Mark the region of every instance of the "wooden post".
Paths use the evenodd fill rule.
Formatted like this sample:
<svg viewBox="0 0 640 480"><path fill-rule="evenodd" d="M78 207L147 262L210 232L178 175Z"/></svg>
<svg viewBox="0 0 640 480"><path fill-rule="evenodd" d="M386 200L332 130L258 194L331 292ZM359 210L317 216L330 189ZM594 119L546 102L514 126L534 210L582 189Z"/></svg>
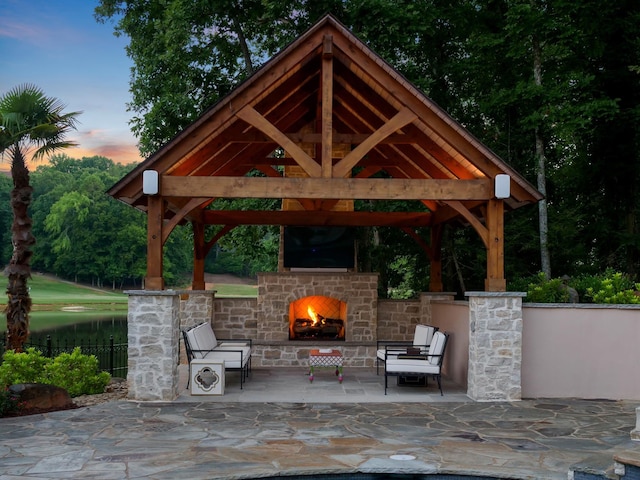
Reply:
<svg viewBox="0 0 640 480"><path fill-rule="evenodd" d="M502 292L506 291L506 280L504 276L504 200L492 199L487 203L487 222L488 234L487 257L487 277L485 281L485 291L490 292Z"/></svg>
<svg viewBox="0 0 640 480"><path fill-rule="evenodd" d="M162 234L164 211L164 199L158 195L152 195L148 197L147 232L147 275L145 279L145 290L164 290L163 267L163 249Z"/></svg>
<svg viewBox="0 0 640 480"><path fill-rule="evenodd" d="M429 292L443 292L442 273L442 242L443 228L442 224L440 224L431 228L431 239L430 244L431 248L430 265L430 279Z"/></svg>
<svg viewBox="0 0 640 480"><path fill-rule="evenodd" d="M321 126L321 158L322 176L329 179L332 175L332 155L333 147L332 130L333 126L332 122L333 116L332 106L333 102L333 50L332 37L326 34L323 40L322 72L321 79L322 103Z"/></svg>
<svg viewBox="0 0 640 480"><path fill-rule="evenodd" d="M205 254L204 223L194 221L192 224L194 247L193 269L192 288L194 290L205 290L206 286L204 276L204 265L206 253Z"/></svg>

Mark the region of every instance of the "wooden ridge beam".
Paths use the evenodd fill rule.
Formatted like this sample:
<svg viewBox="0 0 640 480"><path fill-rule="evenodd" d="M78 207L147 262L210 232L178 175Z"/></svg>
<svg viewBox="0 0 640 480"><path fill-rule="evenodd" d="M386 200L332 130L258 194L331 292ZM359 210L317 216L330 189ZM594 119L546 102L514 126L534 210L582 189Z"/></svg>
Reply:
<svg viewBox="0 0 640 480"><path fill-rule="evenodd" d="M211 176L199 176L183 177L163 176L160 183L160 194L165 197L254 198L277 198L344 199L399 200L487 200L493 197L493 185L491 179L457 180L431 179L310 178L221 177Z"/></svg>
<svg viewBox="0 0 640 480"><path fill-rule="evenodd" d="M352 212L324 211L243 211L205 210L202 217L205 224L212 225L285 225L308 226L351 226L355 227L370 226L380 226L413 228L430 226L432 217L431 212Z"/></svg>

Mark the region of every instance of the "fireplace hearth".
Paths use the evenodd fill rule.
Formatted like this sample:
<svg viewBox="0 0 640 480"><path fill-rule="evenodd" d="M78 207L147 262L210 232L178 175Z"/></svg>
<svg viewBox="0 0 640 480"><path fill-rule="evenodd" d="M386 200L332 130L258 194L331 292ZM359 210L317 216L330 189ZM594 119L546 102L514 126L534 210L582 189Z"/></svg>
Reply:
<svg viewBox="0 0 640 480"><path fill-rule="evenodd" d="M345 341L346 315L346 303L332 297L320 296L310 296L296 300L290 304L289 321L289 340L326 341Z"/></svg>

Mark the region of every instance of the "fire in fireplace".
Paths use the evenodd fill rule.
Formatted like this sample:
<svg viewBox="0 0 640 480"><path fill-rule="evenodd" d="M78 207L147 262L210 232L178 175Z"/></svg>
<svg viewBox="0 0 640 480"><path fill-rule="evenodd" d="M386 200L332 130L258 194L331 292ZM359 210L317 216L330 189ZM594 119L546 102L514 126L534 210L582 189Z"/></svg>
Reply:
<svg viewBox="0 0 640 480"><path fill-rule="evenodd" d="M289 340L338 341L345 341L347 303L334 298L325 296L307 296L290 303L289 312Z"/></svg>

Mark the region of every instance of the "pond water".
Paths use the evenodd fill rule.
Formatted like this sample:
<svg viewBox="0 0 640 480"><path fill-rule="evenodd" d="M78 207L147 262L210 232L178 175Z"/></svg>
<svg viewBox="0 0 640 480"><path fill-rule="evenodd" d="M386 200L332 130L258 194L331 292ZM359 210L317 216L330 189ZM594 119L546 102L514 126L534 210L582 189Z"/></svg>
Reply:
<svg viewBox="0 0 640 480"><path fill-rule="evenodd" d="M127 342L127 312L106 312L32 312L30 324L31 338L49 335L53 339L72 339L86 341L94 341L104 339L109 339L112 335L116 341Z"/></svg>

